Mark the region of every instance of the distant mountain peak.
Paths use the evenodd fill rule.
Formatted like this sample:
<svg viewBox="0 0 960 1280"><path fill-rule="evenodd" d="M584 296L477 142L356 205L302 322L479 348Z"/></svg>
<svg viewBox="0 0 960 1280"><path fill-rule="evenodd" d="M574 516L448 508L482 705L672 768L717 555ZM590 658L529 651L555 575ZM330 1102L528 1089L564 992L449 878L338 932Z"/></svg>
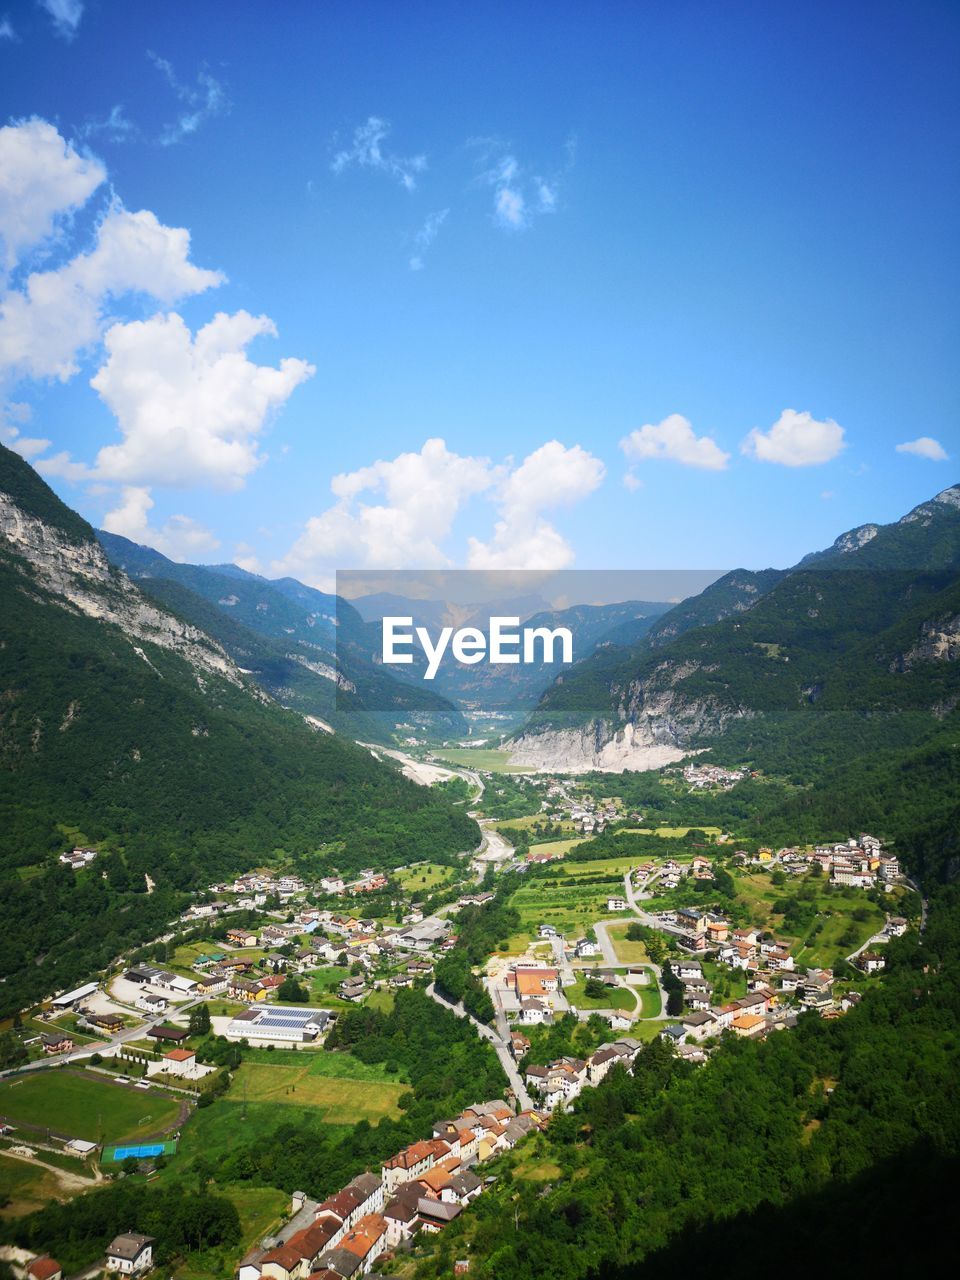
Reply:
<svg viewBox="0 0 960 1280"><path fill-rule="evenodd" d="M833 549L841 553L848 553L859 549L876 537L879 531L879 526L875 524L866 524L846 532L838 537L833 544Z"/></svg>
<svg viewBox="0 0 960 1280"><path fill-rule="evenodd" d="M943 490L931 499L923 502L900 519L899 524L907 524L922 520L928 520L944 514L937 506L960 510L960 484L955 484Z"/></svg>

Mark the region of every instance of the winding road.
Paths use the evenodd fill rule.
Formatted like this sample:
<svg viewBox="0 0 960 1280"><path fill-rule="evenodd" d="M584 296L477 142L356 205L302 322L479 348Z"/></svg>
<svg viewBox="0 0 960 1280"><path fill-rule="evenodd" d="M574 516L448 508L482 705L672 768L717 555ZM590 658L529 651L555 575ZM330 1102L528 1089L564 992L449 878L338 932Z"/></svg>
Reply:
<svg viewBox="0 0 960 1280"><path fill-rule="evenodd" d="M431 982L426 988L427 994L444 1008L454 1013L456 1017L468 1019L478 1034L492 1044L516 1097L524 1110L533 1109L534 1105L510 1051L509 1038L505 1039L491 1028L478 1020L466 1011L462 1003L454 1004L444 999L435 991L435 984Z"/></svg>

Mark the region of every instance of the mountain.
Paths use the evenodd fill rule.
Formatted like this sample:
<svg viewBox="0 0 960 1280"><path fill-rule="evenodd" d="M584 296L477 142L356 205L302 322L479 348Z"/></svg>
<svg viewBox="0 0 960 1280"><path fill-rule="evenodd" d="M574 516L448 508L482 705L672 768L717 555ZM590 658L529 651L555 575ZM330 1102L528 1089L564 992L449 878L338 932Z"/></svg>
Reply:
<svg viewBox="0 0 960 1280"><path fill-rule="evenodd" d="M272 581L233 566L208 566L177 563L150 548L101 530L97 535L112 564L136 580L144 593L165 603L172 611L217 637L225 650L277 700L359 740L386 741L399 724L428 724L440 733L458 734L467 727L459 711L435 690L398 680L378 662L379 640L349 602L288 578Z"/></svg>
<svg viewBox="0 0 960 1280"><path fill-rule="evenodd" d="M778 717L779 756L785 737L802 743L829 712L849 719L852 742L867 717L920 717L908 737L918 742L958 705L960 666L955 665L960 559L960 487L951 487L889 526L870 526L842 535L827 551L815 553L790 570L731 574L660 619L638 646L597 654L563 674L546 692L515 743L515 759L532 763L651 767L676 759L689 749L735 741L742 749L764 736L763 722Z"/></svg>
<svg viewBox="0 0 960 1280"><path fill-rule="evenodd" d="M634 643L672 607L668 603L633 600L600 605L578 605L551 610L539 596L510 597L482 604L456 604L443 600L425 600L383 592L359 597L351 602L365 621L376 643L380 643L379 620L388 615L412 617L414 627L424 626L434 638L442 627L475 627L488 636L491 616L518 617L522 627L567 628L571 633L574 659L584 659L602 646ZM541 661L513 665L465 664L445 659L432 682L434 691L469 714L516 718L530 711L555 677L558 664ZM413 664L396 667L397 679L422 687L425 662L421 649L415 648Z"/></svg>
<svg viewBox="0 0 960 1280"><path fill-rule="evenodd" d="M65 506L19 456L2 447L0 454L0 585L5 603L0 625L0 948L0 1017L47 992L74 984L136 942L156 937L184 902L183 894L221 876L266 863L347 869L398 866L429 848L433 859L448 860L479 841L477 826L462 812L341 736L311 729L301 716L279 706L229 654L243 639L211 636L110 564L89 525ZM56 860L69 842L92 843L102 851L91 869L77 874Z"/></svg>

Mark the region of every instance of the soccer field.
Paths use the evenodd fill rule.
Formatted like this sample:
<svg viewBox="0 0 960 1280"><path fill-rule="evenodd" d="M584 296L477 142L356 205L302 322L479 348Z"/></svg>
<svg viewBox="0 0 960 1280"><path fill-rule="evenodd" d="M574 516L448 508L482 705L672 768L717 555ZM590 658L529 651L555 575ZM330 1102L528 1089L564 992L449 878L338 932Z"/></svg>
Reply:
<svg viewBox="0 0 960 1280"><path fill-rule="evenodd" d="M117 1143L163 1132L175 1124L179 1109L175 1101L158 1093L125 1088L108 1079L73 1071L51 1070L5 1081L0 1086L0 1116L12 1125L24 1124L95 1142Z"/></svg>

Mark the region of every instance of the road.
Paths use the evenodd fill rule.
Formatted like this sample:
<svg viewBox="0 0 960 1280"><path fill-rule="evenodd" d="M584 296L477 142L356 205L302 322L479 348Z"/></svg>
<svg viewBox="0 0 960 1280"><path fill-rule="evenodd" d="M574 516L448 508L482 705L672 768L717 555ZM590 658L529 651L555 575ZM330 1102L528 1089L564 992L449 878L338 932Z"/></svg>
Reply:
<svg viewBox="0 0 960 1280"><path fill-rule="evenodd" d="M53 1055L0 1072L0 1079L15 1076L29 1071L42 1070L84 1060L96 1054L107 1055L126 1042L143 1038L152 1027L166 1023L164 1018L153 1022L145 1022L125 1029L106 1040L95 1042L63 1054ZM198 1004L203 1003L202 999L197 999L180 1004L172 1009L171 1014L180 1014L188 1011ZM50 1024L57 1030L56 1024Z"/></svg>
<svg viewBox="0 0 960 1280"><path fill-rule="evenodd" d="M605 965L609 967L623 967L623 963L618 957L613 943L608 932L608 926L625 922L621 919L611 919L598 922L593 926ZM666 1007L667 995L662 985L660 972L659 968L651 963L645 963L641 966L652 975L652 982L656 985L660 995L661 1006L660 1013L654 1018L648 1020L662 1020L667 1018ZM629 987L631 985L623 982L621 985Z"/></svg>
<svg viewBox="0 0 960 1280"><path fill-rule="evenodd" d="M445 1000L436 992L434 983L430 983L426 988L427 994L439 1004L459 1017L468 1019L478 1034L492 1044L516 1097L524 1110L533 1109L534 1105L510 1051L509 1038L504 1038L487 1025L480 1022L465 1010L462 1004L453 1004Z"/></svg>

